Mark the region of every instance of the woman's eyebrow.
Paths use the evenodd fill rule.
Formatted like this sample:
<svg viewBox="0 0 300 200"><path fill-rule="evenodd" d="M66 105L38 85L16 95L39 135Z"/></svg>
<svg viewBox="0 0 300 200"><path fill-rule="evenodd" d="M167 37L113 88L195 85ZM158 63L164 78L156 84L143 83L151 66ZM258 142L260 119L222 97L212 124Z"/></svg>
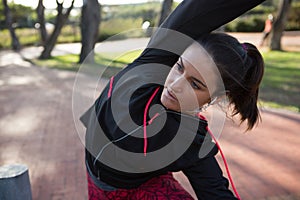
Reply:
<svg viewBox="0 0 300 200"><path fill-rule="evenodd" d="M185 68L184 64L183 63L181 55L179 58L181 66L184 68Z"/></svg>
<svg viewBox="0 0 300 200"><path fill-rule="evenodd" d="M194 77L192 77L193 80L199 83L204 87L207 88L207 86L201 81ZM183 68L185 68L182 60L182 58L180 55L179 60L180 58L180 64L181 64Z"/></svg>

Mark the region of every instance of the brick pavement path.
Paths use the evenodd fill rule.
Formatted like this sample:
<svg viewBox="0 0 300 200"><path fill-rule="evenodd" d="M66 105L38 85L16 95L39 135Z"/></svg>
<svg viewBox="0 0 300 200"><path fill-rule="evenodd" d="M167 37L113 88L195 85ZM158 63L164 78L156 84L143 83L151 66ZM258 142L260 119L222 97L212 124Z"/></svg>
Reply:
<svg viewBox="0 0 300 200"><path fill-rule="evenodd" d="M84 177L83 147L80 142L77 136L72 118L71 103L72 86L75 74L67 72L38 68L33 66L29 67L25 67L18 65L0 66L1 93L0 100L1 105L0 110L1 115L0 122L0 165L12 163L23 163L28 165L32 187L33 199L39 200L78 199L86 199L86 185Z"/></svg>
<svg viewBox="0 0 300 200"><path fill-rule="evenodd" d="M22 61L17 54L6 52L0 52L7 58L12 55L11 62L1 62L0 69L0 165L12 163L23 163L28 164L33 197L34 200L82 199L87 199L87 189L85 177L83 146L77 131L73 120L72 105L72 90L76 73L36 67ZM263 110L262 115L263 122L253 131L246 134L242 133L243 129L239 128L230 121L227 121L220 142L227 157L233 178L242 199L269 200L285 200L300 199L300 151L298 147L300 143L299 131L300 127L300 114L282 111ZM86 80L86 86L82 88L81 95L93 94L93 80ZM174 174L186 188L192 193L191 188L181 173Z"/></svg>

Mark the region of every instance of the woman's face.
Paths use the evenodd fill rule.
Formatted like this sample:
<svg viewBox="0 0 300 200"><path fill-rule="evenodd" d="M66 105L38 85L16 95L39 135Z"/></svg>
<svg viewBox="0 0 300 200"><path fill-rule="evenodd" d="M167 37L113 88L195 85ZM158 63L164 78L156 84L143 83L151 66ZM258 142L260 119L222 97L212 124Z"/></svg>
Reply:
<svg viewBox="0 0 300 200"><path fill-rule="evenodd" d="M178 60L169 73L164 85L164 89L161 96L161 101L164 106L169 109L180 112L190 114L194 111L210 101L210 96L216 89L216 78L213 72L216 68L215 64L211 58L203 48L198 44L193 44L186 50Z"/></svg>

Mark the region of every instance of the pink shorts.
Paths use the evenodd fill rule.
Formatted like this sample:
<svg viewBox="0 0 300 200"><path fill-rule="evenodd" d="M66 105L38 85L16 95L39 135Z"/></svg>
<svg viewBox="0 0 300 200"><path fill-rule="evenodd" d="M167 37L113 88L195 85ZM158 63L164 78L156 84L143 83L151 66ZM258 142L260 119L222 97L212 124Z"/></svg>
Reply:
<svg viewBox="0 0 300 200"><path fill-rule="evenodd" d="M139 187L134 189L117 189L113 191L107 191L103 190L96 186L91 178L87 173L88 181L88 192L89 200L155 200L165 200L169 199L176 200L193 200L192 196L184 189L182 187L177 180L175 180L171 173L167 173L169 174L159 176L151 179L143 184Z"/></svg>

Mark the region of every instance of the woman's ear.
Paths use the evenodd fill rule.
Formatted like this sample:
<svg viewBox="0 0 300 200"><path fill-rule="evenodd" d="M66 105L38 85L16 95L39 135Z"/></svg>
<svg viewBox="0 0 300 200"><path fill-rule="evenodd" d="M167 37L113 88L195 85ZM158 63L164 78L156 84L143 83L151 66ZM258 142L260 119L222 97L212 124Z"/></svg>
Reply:
<svg viewBox="0 0 300 200"><path fill-rule="evenodd" d="M219 109L226 113L227 113L227 112L229 108L229 103L228 96L225 94L217 96L217 98L214 103L218 108Z"/></svg>
<svg viewBox="0 0 300 200"><path fill-rule="evenodd" d="M226 94L221 95L217 96L217 98L214 103L217 104L222 104L228 101L228 98Z"/></svg>

